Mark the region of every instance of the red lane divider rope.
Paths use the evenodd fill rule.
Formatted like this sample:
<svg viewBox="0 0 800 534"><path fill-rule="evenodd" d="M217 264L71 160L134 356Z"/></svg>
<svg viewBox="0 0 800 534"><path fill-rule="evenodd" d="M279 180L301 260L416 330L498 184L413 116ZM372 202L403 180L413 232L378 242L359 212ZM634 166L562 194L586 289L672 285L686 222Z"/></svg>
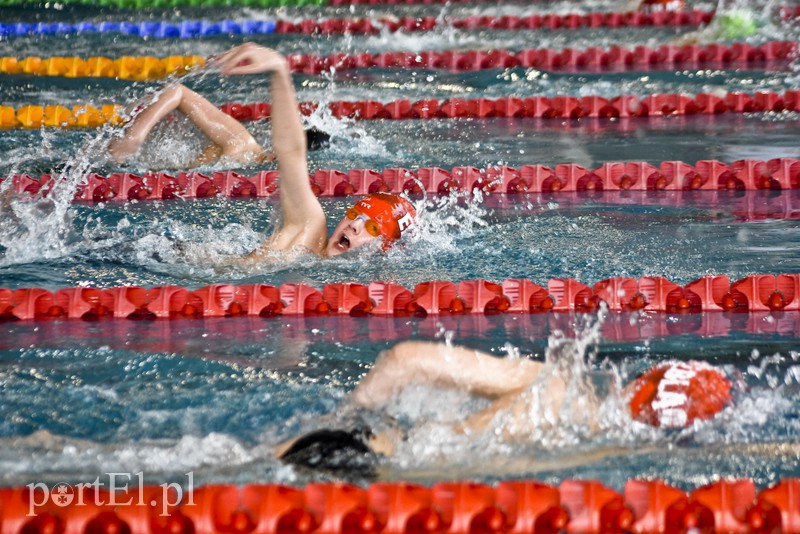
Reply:
<svg viewBox="0 0 800 534"><path fill-rule="evenodd" d="M639 11L627 12L595 12L584 14L539 14L524 16L472 16L461 18L445 18L443 23L435 17L385 17L376 19L362 18L357 19L347 18L315 20L307 19L297 22L277 20L274 33L331 34L346 33L377 33L384 28L391 32L403 31L407 32L430 31L442 25L471 30L480 28L508 30L560 29L637 27L646 26L697 26L710 23L714 16L715 11L688 10L690 11L664 11L649 13Z"/></svg>
<svg viewBox="0 0 800 534"><path fill-rule="evenodd" d="M592 47L582 50L571 48L560 50L550 48L522 50L516 53L506 50L492 50L400 52L365 53L353 54L338 53L325 56L310 54L291 55L287 58L293 71L316 75L333 68L345 70L375 67L398 69L441 69L458 72L521 67L554 71L573 70L579 71L640 70L655 70L667 68L694 68L711 65L745 65L750 66L770 61L786 60L796 54L798 44L793 41L770 41L757 46L742 42L727 45L717 43L706 45L663 45L656 48L637 46L633 49L617 46L608 48Z"/></svg>
<svg viewBox="0 0 800 534"><path fill-rule="evenodd" d="M508 118L575 119L587 118L610 119L653 116L765 112L800 111L800 90L788 90L783 93L760 91L754 93L730 92L723 97L703 93L692 96L681 94L654 94L640 98L633 95L625 95L609 98L597 96L572 97L568 96L519 98L515 97L468 99L455 98L446 100L430 99L415 101L404 99L383 103L374 100L360 101L334 101L326 105L334 117L362 120L443 119L462 118L478 119L503 117ZM122 123L121 105L102 105L102 111L78 105L69 108L65 106L27 106L18 109L8 106L0 106L0 127L95 127L109 122ZM220 109L240 121L257 121L270 119L272 105L268 102L242 103L234 102L221 105ZM309 116L321 105L315 102L303 102L299 104L299 112Z"/></svg>
<svg viewBox="0 0 800 534"><path fill-rule="evenodd" d="M685 492L660 480L628 480L621 494L595 480L564 480L558 487L527 480L502 481L494 486L472 482L440 482L429 487L403 482L378 482L365 488L343 483L312 483L300 488L274 484L230 485L211 485L180 491L175 483L98 491L90 484L60 485L70 501L56 502L56 489L42 483L21 487L0 489L1 518L8 532L29 532L59 529L68 532L222 532L273 532L276 524L286 531L309 534L313 532L366 534L414 532L452 534L477 531L492 534L515 532L569 532L596 533L637 532L659 533L683 531L688 524L703 532L800 532L800 479L787 478L759 491L751 479L723 480Z"/></svg>
<svg viewBox="0 0 800 534"><path fill-rule="evenodd" d="M661 277L615 278L599 281L591 287L573 279L555 278L540 286L526 279L507 279L500 283L482 280L422 282L410 290L397 284L385 282L327 284L320 290L304 284L284 284L278 287L261 284L240 285L214 284L193 291L179 286L140 287L128 286L100 289L88 287L63 288L53 292L40 288L0 289L0 320L39 320L53 318L87 319L112 318L140 319L293 315L414 316L448 314L480 314L566 312L593 313L604 303L612 312L641 311L674 313L729 312L763 312L800 311L800 274L759 274L733 282L725 275L706 276L681 286Z"/></svg>
<svg viewBox="0 0 800 534"><path fill-rule="evenodd" d="M327 105L335 117L365 120L394 119L491 118L502 117L571 119L590 118L613 119L633 117L760 112L800 111L800 90L788 90L783 93L764 91L752 93L732 92L722 97L703 93L692 96L681 94L654 94L640 98L633 95L622 95L610 99L598 96L573 97L569 96L519 98L515 97L468 99L455 98L446 100L429 99L414 101L404 99L385 103L377 101L333 101ZM271 106L267 101L245 104L233 102L222 105L220 109L240 121L264 120L270 118ZM320 106L316 102L305 102L300 104L301 113L308 115Z"/></svg>
<svg viewBox="0 0 800 534"><path fill-rule="evenodd" d="M697 26L710 23L716 11L690 10L680 11L660 11L600 12L560 14L538 14L523 16L508 15L504 16L477 15L460 18L446 17L442 24L434 17L384 17L376 19L363 18L315 19L306 19L296 22L285 20L277 20L274 33L329 34L347 33L377 33L383 28L391 32L402 31L410 32L419 31L429 31L442 25L455 27L461 29L481 29L522 30L546 28L552 30L608 27L609 28L655 26ZM787 6L780 9L782 20L789 20L800 15L800 8Z"/></svg>
<svg viewBox="0 0 800 534"><path fill-rule="evenodd" d="M309 177L312 189L317 196L330 197L360 196L377 192L438 195L479 190L485 194L503 194L626 191L706 191L783 190L800 189L800 159L782 158L767 161L755 160L739 160L729 164L713 160L702 160L693 165L679 161L664 161L658 167L645 162L608 162L593 170L576 164L559 164L552 168L537 164L523 165L519 169L506 166L492 166L486 169L459 165L449 170L436 167L425 167L414 171L403 168L387 168L382 171L367 169L353 169L347 172L336 170L317 170ZM250 178L231 171L219 171L210 176L195 171L179 173L175 176L162 172L139 176L129 173L113 173L107 177L91 172L78 187L73 199L88 202L143 200L164 200L178 198L232 197L236 198L267 197L277 193L278 185L278 170L259 172ZM46 195L56 183L51 175L43 175L38 179L25 174L10 177L14 192Z"/></svg>

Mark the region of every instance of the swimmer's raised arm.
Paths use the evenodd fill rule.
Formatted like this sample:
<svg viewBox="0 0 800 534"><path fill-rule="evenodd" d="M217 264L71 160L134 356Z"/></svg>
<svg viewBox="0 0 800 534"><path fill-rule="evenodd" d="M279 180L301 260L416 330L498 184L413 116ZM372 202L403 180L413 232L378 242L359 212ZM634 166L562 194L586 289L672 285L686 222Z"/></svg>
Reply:
<svg viewBox="0 0 800 534"><path fill-rule="evenodd" d="M382 406L408 386L420 385L461 390L471 394L493 399L517 394L530 386L540 373L543 364L524 358L497 357L473 349L432 342L408 341L399 344L383 352L378 358L374 366L352 393L352 401L359 406L372 409Z"/></svg>
<svg viewBox="0 0 800 534"><path fill-rule="evenodd" d="M249 43L245 43L228 51L217 60L224 75L271 73L271 119L273 135L273 150L278 161L280 202L283 217L281 225L265 245L269 250L284 250L300 245L316 253L322 253L327 242L327 230L325 214L310 185L306 156L306 143L288 63L284 57L276 51ZM262 251L256 251L257 256Z"/></svg>

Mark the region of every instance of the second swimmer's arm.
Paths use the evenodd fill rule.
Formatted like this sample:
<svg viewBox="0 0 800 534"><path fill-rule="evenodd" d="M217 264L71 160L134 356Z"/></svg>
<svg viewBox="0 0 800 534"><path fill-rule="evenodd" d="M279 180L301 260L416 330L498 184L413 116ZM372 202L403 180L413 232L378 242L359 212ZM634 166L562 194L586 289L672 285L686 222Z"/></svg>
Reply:
<svg viewBox="0 0 800 534"><path fill-rule="evenodd" d="M138 151L151 131L162 119L175 110L183 112L203 133L212 144L191 166L195 166L212 162L224 155L236 156L248 152L256 154L262 152L261 148L245 128L236 120L223 112L203 97L185 86L179 84L165 89L146 107L134 117L132 122L121 136L111 141L109 145L109 152L118 163L122 163Z"/></svg>
<svg viewBox="0 0 800 534"><path fill-rule="evenodd" d="M401 343L382 353L371 370L362 380L352 394L352 400L358 406L372 409L381 407L405 388L412 385L425 385L434 387L463 390L467 393L497 400L504 396L517 394L531 385L540 372L542 364L523 358L496 357L476 350L441 343L410 341Z"/></svg>

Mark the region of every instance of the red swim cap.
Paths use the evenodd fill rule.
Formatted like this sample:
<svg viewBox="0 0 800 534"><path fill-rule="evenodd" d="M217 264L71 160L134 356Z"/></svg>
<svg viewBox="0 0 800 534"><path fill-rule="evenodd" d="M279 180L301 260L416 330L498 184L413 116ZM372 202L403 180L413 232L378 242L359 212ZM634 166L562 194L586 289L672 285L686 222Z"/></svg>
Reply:
<svg viewBox="0 0 800 534"><path fill-rule="evenodd" d="M415 221L416 212L412 204L406 199L396 195L381 193L374 193L364 197L352 207L377 223L385 242L390 242L400 239L402 232L412 226Z"/></svg>
<svg viewBox="0 0 800 534"><path fill-rule="evenodd" d="M657 427L676 428L689 426L697 419L709 419L722 410L731 399L731 382L718 370L705 362L692 361L688 362L671 362L653 367L633 382L633 395L629 403L632 417L637 420Z"/></svg>

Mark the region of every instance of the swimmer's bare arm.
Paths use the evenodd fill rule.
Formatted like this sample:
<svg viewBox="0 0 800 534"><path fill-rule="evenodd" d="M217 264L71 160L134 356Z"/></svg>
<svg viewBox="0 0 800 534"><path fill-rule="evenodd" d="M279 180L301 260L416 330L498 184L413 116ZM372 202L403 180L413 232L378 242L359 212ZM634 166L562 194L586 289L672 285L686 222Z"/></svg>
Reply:
<svg viewBox="0 0 800 534"><path fill-rule="evenodd" d="M528 401L522 394L531 387L543 368L543 364L524 358L497 357L472 349L431 342L407 341L382 352L374 366L351 394L350 401L356 407L374 410L385 406L394 397L410 386L423 385L440 388L458 389L493 400L489 406L454 425L454 431L461 433L478 433L484 430L498 412L506 410L518 424L511 425L506 437L513 438L516 430L523 432L529 406ZM391 456L400 437L397 430L392 428L375 432L370 439L370 447L376 452ZM563 403L565 394L565 383L557 377L549 377L544 394L549 411L558 411ZM297 439L293 438L277 446L275 456L280 457Z"/></svg>
<svg viewBox="0 0 800 534"><path fill-rule="evenodd" d="M120 138L113 139L109 145L109 152L116 162L122 163L137 152L155 126L165 117L176 110L183 112L203 133L212 144L194 164L209 163L222 155L236 159L256 158L263 150L248 131L237 121L219 109L197 93L181 85L177 85L166 89L150 104L136 116Z"/></svg>
<svg viewBox="0 0 800 534"><path fill-rule="evenodd" d="M271 119L273 134L273 150L278 161L280 201L283 222L264 246L251 255L255 260L269 250L287 250L301 245L315 253L323 252L327 239L327 229L325 215L320 204L310 186L306 155L306 143L288 63L284 57L275 51L248 42L229 51L218 59L223 74L253 74L271 72Z"/></svg>
<svg viewBox="0 0 800 534"><path fill-rule="evenodd" d="M508 414L504 431L507 438L512 439L518 434L524 435L529 430L531 398L526 397L545 365L525 358L497 357L476 350L440 343L409 341L401 343L381 354L373 367L352 393L351 400L357 407L375 409L384 406L407 386L420 385L461 390L471 394L484 397L492 401L486 408L470 415L454 425L454 431L462 433L481 433L500 411ZM552 423L556 425L566 397L566 384L561 377L552 374L542 384L540 409L548 413ZM596 424L597 403L588 401L585 405L573 406L570 420L584 420L593 428Z"/></svg>
<svg viewBox="0 0 800 534"><path fill-rule="evenodd" d="M407 387L415 385L424 385L441 388L457 389L494 400L515 396L530 386L540 373L543 364L524 358L496 357L473 349L430 342L408 341L399 344L381 354L373 367L353 392L351 399L357 406L371 409L380 408Z"/></svg>
<svg viewBox="0 0 800 534"><path fill-rule="evenodd" d="M523 358L501 358L472 349L431 342L407 341L399 344L381 353L374 366L351 394L350 401L357 407L375 410L384 406L405 388L414 385L425 385L441 388L458 389L493 400L492 404L484 410L475 414L456 426L458 432L481 431L497 411L513 404L519 393L529 387L539 374L542 364ZM396 430L389 429L376 432L370 440L370 447L376 452L387 455L392 454L395 442L400 439ZM276 446L277 458L295 442L294 438Z"/></svg>

